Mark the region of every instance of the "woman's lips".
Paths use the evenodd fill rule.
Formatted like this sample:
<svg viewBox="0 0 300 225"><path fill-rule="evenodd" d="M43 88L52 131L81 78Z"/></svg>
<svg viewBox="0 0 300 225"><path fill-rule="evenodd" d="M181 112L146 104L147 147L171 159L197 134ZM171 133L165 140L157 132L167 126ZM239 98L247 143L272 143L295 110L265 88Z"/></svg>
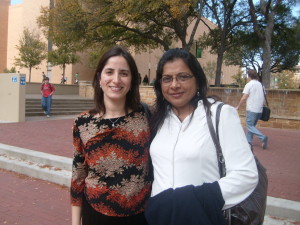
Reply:
<svg viewBox="0 0 300 225"><path fill-rule="evenodd" d="M179 92L181 93L175 93L169 94L174 98L180 98L183 94L183 92Z"/></svg>
<svg viewBox="0 0 300 225"><path fill-rule="evenodd" d="M117 92L121 90L123 88L121 87L110 87L112 91Z"/></svg>

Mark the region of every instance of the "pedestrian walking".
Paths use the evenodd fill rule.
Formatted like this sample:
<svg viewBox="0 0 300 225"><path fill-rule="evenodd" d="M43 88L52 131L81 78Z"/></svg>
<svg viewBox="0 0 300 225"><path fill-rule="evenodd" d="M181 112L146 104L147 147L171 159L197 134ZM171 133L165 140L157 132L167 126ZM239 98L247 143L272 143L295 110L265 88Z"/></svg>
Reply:
<svg viewBox="0 0 300 225"><path fill-rule="evenodd" d="M43 110L47 117L50 117L52 101L52 96L55 91L54 85L50 83L49 82L49 78L47 77L45 77L41 86L40 91L41 89L42 98L41 102Z"/></svg>
<svg viewBox="0 0 300 225"><path fill-rule="evenodd" d="M149 158L150 131L146 109L140 103L138 72L136 64L132 56L124 49L120 47L114 47L106 52L100 60L93 80L95 108L78 116L73 126L73 143L74 147L73 170L71 184L72 225L148 225L144 216L144 209L151 190L151 177L149 171Z"/></svg>
<svg viewBox="0 0 300 225"><path fill-rule="evenodd" d="M46 77L45 73L43 71L42 74L42 83Z"/></svg>
<svg viewBox="0 0 300 225"><path fill-rule="evenodd" d="M250 80L245 86L243 91L243 95L240 100L236 108L238 110L242 104L246 103L246 121L247 131L246 135L248 142L252 148L252 146L253 136L256 135L258 137L262 144L262 148L265 149L268 147L268 136L266 136L259 131L256 127L257 122L261 118L264 101L264 89L262 85L258 80L258 75L256 71L254 70L249 70L247 74Z"/></svg>
<svg viewBox="0 0 300 225"><path fill-rule="evenodd" d="M78 84L79 80L79 76L78 72L77 72L74 77L75 77L75 80L74 84Z"/></svg>

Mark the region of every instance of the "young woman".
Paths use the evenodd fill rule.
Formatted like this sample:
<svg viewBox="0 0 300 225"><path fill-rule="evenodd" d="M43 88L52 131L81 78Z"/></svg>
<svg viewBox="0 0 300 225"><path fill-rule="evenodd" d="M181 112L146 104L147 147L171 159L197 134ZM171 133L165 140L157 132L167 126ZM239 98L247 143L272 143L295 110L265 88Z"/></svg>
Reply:
<svg viewBox="0 0 300 225"><path fill-rule="evenodd" d="M81 114L75 121L73 129L74 159L71 186L72 220L72 225L80 225L82 220L82 225L142 225L147 224L143 214L146 201L150 194L151 182L149 176L149 145L150 133L147 115L140 103L138 71L135 63L131 55L121 47L114 47L105 53L100 60L93 80L95 106L93 110Z"/></svg>
<svg viewBox="0 0 300 225"><path fill-rule="evenodd" d="M155 86L155 90L157 97L156 108L151 121L151 131L155 136L150 147L150 153L154 169L154 179L151 196L146 208L146 217L150 225L183 224L196 225L225 224L222 210L239 203L249 196L254 189L258 181L258 176L255 161L246 139L236 110L228 105L223 106L220 117L219 128L219 137L226 165L226 176L220 179L216 150L209 131L206 118L207 114L212 115L212 121L215 121L216 108L218 104L215 100L207 97L207 81L204 73L197 59L187 51L180 49L171 49L164 54L158 64Z"/></svg>

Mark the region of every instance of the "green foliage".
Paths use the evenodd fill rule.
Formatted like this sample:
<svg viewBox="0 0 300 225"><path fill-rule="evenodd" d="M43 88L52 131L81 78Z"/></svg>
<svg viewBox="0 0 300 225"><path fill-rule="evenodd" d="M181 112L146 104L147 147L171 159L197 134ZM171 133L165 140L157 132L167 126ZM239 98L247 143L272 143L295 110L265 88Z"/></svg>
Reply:
<svg viewBox="0 0 300 225"><path fill-rule="evenodd" d="M262 50L262 60L263 62L261 66L262 82L267 89L270 85L270 75L272 68L272 63L277 60L272 59L272 51L275 51L272 47L274 43L274 34L277 25L282 25L285 27L290 27L291 24L293 24L294 19L292 16L291 7L293 7L298 0L290 0L270 1L262 0L258 2L253 0L248 0L250 8L251 19L254 31L258 38L258 43ZM284 39L280 41L284 41Z"/></svg>
<svg viewBox="0 0 300 225"><path fill-rule="evenodd" d="M299 38L296 36L299 35L299 21L289 26L286 24L279 24L275 23L274 27L274 31L272 35L271 58L271 64L270 69L271 73L277 73L286 70L293 70L298 63L300 59L300 45ZM250 31L240 32L236 38L239 45L229 49L225 55L225 61L227 65L237 65L243 67L250 68L254 68L258 71L262 71L263 54L263 50L260 43L259 39L255 33Z"/></svg>
<svg viewBox="0 0 300 225"><path fill-rule="evenodd" d="M42 9L42 15L39 17L38 22L46 35L50 37L54 44L62 42L72 43L77 50L90 49L95 50L95 46L101 45L103 47L116 45L133 46L137 51L152 48L162 47L165 50L169 49L173 41L179 40L182 44L182 47L188 50L193 42L193 34L189 40L186 40L187 29L191 22L196 20L200 21L199 11L195 10L198 0L164 0L158 1L138 0L80 0L76 1L72 0L58 0L53 9L45 8ZM196 22L195 30L199 24Z"/></svg>
<svg viewBox="0 0 300 225"><path fill-rule="evenodd" d="M232 77L235 82L240 88L244 88L245 84L246 86L247 80L247 76L244 77L243 74L243 72L242 71L238 72L235 76L234 74Z"/></svg>
<svg viewBox="0 0 300 225"><path fill-rule="evenodd" d="M16 68L15 67L11 67L11 69L5 68L3 72L6 73L16 73Z"/></svg>
<svg viewBox="0 0 300 225"><path fill-rule="evenodd" d="M16 59L15 60L14 65L19 67L22 68L28 68L29 70L29 83L31 79L31 69L34 68L38 68L38 66L46 57L46 46L41 40L39 34L33 31L31 31L27 28L23 29L23 34L19 41L19 45L16 46L19 52L19 56L14 58Z"/></svg>
<svg viewBox="0 0 300 225"><path fill-rule="evenodd" d="M294 76L294 72L292 71L282 71L281 73L275 74L275 76L277 79L277 87L280 89L290 89L297 88L297 83L295 81Z"/></svg>
<svg viewBox="0 0 300 225"><path fill-rule="evenodd" d="M65 43L61 43L55 50L49 52L48 55L48 61L54 66L58 65L59 66L63 69L63 76L65 76L65 68L67 64L73 64L78 62L79 60L79 56L77 55L76 54L69 45Z"/></svg>

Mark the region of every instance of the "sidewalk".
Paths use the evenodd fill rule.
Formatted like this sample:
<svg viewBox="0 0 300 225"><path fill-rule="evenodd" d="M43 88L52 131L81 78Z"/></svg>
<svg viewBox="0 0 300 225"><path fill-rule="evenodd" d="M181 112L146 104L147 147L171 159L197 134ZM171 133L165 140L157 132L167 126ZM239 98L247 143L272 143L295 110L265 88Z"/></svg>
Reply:
<svg viewBox="0 0 300 225"><path fill-rule="evenodd" d="M70 217L69 194L67 188L44 181L32 178L6 171L0 169L0 181L2 185L2 190L0 195L1 201L0 214L0 223L5 224L17 224L30 225L70 224ZM300 131L268 128L261 128L262 132L269 136L269 148L263 151L257 138L254 143L254 152L261 162L267 169L269 180L269 185L268 196L300 202L300 178L299 180L300 168L299 164L300 158ZM46 118L44 117L30 118L26 122L18 123L0 123L0 143L67 157L72 158L72 124L75 116L57 117ZM300 222L277 219L267 216L265 224L275 225L276 224L300 224Z"/></svg>

